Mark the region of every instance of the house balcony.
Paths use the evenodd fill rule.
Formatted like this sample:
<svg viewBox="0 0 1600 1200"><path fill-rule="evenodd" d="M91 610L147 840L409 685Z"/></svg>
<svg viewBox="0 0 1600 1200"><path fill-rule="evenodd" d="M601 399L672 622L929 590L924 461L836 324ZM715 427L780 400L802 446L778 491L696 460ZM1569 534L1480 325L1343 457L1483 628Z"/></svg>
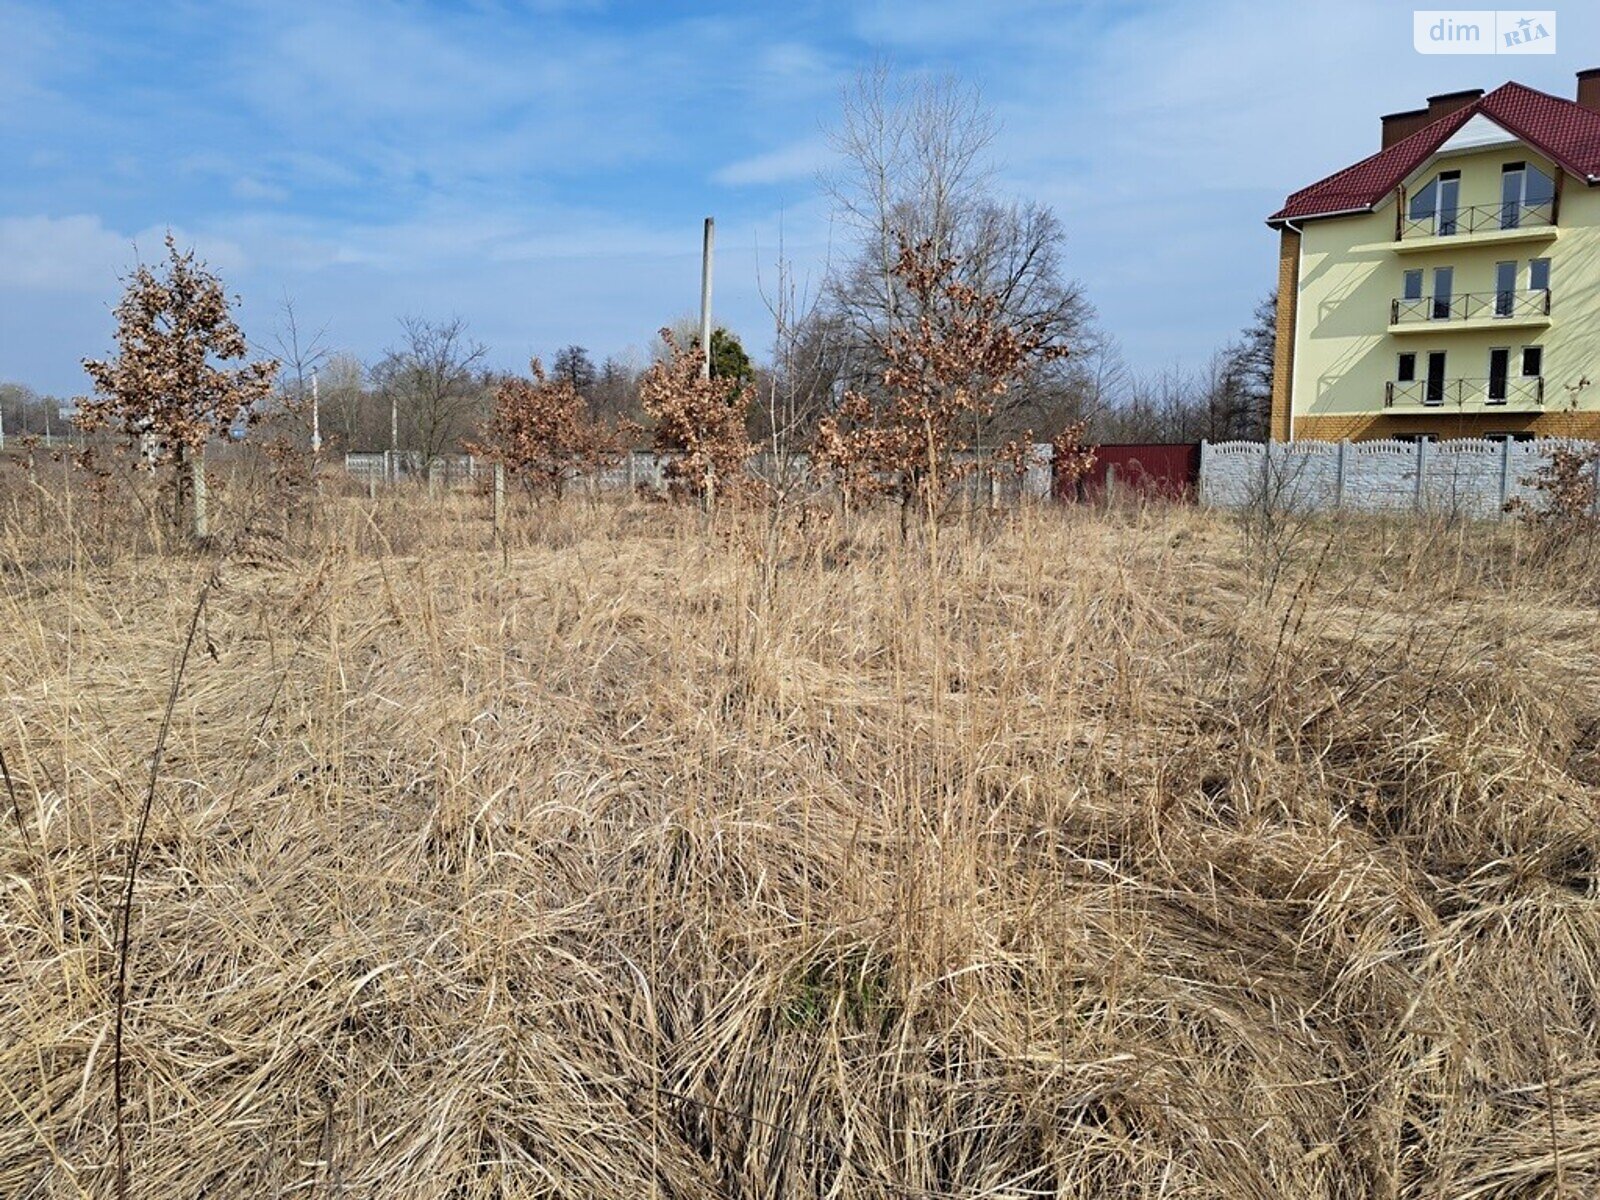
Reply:
<svg viewBox="0 0 1600 1200"><path fill-rule="evenodd" d="M1526 242L1555 239L1557 232L1554 205L1550 203L1528 204L1509 202L1500 204L1474 206L1416 217L1402 217L1398 236L1393 248L1400 253L1412 253L1438 249L1442 246L1489 245L1511 242Z"/></svg>
<svg viewBox="0 0 1600 1200"><path fill-rule="evenodd" d="M1498 379L1445 378L1432 380L1392 381L1385 384L1384 412L1396 415L1448 412L1461 413L1539 413L1545 411L1545 384L1541 375Z"/></svg>
<svg viewBox="0 0 1600 1200"><path fill-rule="evenodd" d="M1543 327L1550 325L1551 296L1549 289L1525 289L1391 300L1389 332L1397 335L1454 331L1480 331L1498 328Z"/></svg>

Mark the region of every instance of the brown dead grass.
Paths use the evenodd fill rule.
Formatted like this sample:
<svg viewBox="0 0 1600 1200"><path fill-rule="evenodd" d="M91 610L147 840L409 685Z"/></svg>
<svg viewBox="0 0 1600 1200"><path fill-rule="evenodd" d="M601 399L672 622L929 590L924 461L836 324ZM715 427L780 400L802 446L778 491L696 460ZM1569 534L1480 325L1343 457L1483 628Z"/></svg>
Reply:
<svg viewBox="0 0 1600 1200"><path fill-rule="evenodd" d="M140 1197L1579 1197L1600 1193L1600 910L1597 906L1600 638L1585 573L1519 567L1507 532L1356 525L1312 532L1287 575L1264 581L1232 524L1202 514L1033 511L902 549L889 522L769 540L757 515L705 528L689 511L579 504L515 520L511 545L493 548L479 501L330 500L314 533L286 546L252 538L226 564L177 706L133 907L127 1039L131 1194ZM123 870L176 653L210 560L141 550L138 532L55 510L41 540L30 500L7 509L0 579L0 734L27 830L0 816L0 1196L112 1195L111 997Z"/></svg>

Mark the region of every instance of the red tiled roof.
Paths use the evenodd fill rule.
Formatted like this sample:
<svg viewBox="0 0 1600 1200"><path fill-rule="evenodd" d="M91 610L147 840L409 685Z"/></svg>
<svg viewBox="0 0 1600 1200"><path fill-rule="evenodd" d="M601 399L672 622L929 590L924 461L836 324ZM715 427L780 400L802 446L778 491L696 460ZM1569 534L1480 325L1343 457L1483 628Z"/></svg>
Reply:
<svg viewBox="0 0 1600 1200"><path fill-rule="evenodd" d="M1480 112L1569 172L1587 181L1600 173L1600 114L1572 102L1510 81L1460 109L1455 110L1382 151L1290 195L1283 206L1267 223L1372 209L1473 116Z"/></svg>

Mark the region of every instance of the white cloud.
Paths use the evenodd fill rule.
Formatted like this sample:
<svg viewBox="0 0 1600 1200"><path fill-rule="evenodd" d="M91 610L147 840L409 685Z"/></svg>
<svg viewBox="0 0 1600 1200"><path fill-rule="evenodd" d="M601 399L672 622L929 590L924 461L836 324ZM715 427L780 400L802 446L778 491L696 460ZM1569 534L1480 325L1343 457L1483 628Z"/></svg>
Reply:
<svg viewBox="0 0 1600 1200"><path fill-rule="evenodd" d="M97 294L112 299L118 291L119 277L141 260L149 261L160 252L166 228L150 228L131 235L109 229L98 216L80 214L62 217L34 216L0 217L0 287ZM222 271L239 271L248 263L241 248L231 240L172 229L180 247L193 247L213 268Z"/></svg>
<svg viewBox="0 0 1600 1200"><path fill-rule="evenodd" d="M28 8L8 0L0 0L0 125L6 123L7 112L15 112L25 100L38 98L42 93L40 81L49 63L55 61L60 41L59 19L55 15Z"/></svg>
<svg viewBox="0 0 1600 1200"><path fill-rule="evenodd" d="M131 240L106 228L96 216L77 215L59 218L40 216L0 218L0 285L56 291L110 292L115 286L117 273L133 259Z"/></svg>
<svg viewBox="0 0 1600 1200"><path fill-rule="evenodd" d="M767 185L798 180L810 180L834 161L834 155L825 137L819 135L733 162L716 170L711 177L714 182L728 186Z"/></svg>
<svg viewBox="0 0 1600 1200"><path fill-rule="evenodd" d="M230 189L232 196L243 201L273 204L280 204L289 199L290 193L288 189L262 180L253 176L241 176L234 181Z"/></svg>

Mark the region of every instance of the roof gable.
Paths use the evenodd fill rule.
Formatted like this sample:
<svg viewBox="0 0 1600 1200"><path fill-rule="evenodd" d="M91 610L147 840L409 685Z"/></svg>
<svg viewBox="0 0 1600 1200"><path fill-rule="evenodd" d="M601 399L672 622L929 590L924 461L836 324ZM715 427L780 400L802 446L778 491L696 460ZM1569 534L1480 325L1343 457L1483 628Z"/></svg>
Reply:
<svg viewBox="0 0 1600 1200"><path fill-rule="evenodd" d="M1463 138L1482 136L1486 128L1497 127L1544 155L1562 169L1592 183L1600 173L1600 113L1511 81L1471 103L1446 115L1374 155L1290 195L1269 223L1370 211L1407 177L1460 133Z"/></svg>
<svg viewBox="0 0 1600 1200"><path fill-rule="evenodd" d="M1502 144L1517 143L1521 139L1481 112L1477 112L1437 148L1436 154L1443 154L1480 149Z"/></svg>

